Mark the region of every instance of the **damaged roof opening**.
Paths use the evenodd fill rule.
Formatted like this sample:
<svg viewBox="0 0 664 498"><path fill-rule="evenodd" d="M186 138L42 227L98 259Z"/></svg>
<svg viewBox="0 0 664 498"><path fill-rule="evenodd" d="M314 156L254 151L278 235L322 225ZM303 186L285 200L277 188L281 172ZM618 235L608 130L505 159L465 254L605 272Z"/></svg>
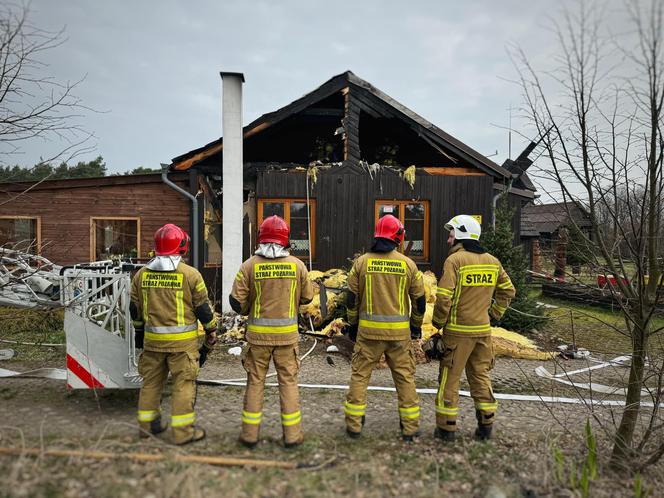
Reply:
<svg viewBox="0 0 664 498"><path fill-rule="evenodd" d="M440 166L456 166L459 161L449 155L445 156L403 121L395 118L373 117L361 110L360 115L359 140L361 158L370 164L375 163L392 166L408 167L412 165L425 167Z"/></svg>

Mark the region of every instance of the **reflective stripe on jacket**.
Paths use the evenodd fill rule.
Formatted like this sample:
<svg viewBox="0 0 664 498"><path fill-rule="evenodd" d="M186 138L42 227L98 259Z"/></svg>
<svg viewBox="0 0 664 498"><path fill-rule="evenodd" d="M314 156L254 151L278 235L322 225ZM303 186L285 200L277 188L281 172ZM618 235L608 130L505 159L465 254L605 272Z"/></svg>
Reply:
<svg viewBox="0 0 664 498"><path fill-rule="evenodd" d="M137 272L132 281L131 301L138 309L138 318L134 320L134 327L143 326L145 331L145 349L152 351L171 352L188 351L197 340L198 334L198 322L194 310L205 303L209 304L207 289L201 274L194 268L180 261L175 271L154 271L144 267ZM203 324L206 329L216 326L213 318L211 323Z"/></svg>
<svg viewBox="0 0 664 498"><path fill-rule="evenodd" d="M261 345L288 345L298 342L298 312L300 303L310 302L313 297L313 287L308 278L308 272L303 262L294 256L270 259L262 256L254 255L242 264L234 282L231 295L242 307L242 312L248 314L247 331L247 340L250 344Z"/></svg>
<svg viewBox="0 0 664 498"><path fill-rule="evenodd" d="M419 314L411 302L424 295L423 278L415 263L405 255L394 250L387 253L366 253L355 260L348 277L349 290L357 296L355 307L347 311L350 324L358 323L358 334L368 339L381 340L402 340L410 338L410 324L421 328L423 315Z"/></svg>
<svg viewBox="0 0 664 498"><path fill-rule="evenodd" d="M435 328L444 328L445 333L479 336L490 334L490 316L498 320L503 315L515 293L514 286L498 259L488 253L479 254L466 251L460 243L451 248L448 258L444 263L443 274L438 284L436 301L432 321Z"/></svg>

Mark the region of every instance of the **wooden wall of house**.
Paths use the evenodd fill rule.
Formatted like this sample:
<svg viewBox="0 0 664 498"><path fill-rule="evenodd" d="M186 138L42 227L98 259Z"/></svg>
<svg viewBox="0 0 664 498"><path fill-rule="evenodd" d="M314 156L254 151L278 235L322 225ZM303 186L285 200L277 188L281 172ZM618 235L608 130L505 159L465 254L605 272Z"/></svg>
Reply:
<svg viewBox="0 0 664 498"><path fill-rule="evenodd" d="M60 180L53 182L44 182L31 190L23 193L30 184L24 185L18 184L3 186L0 193L0 216L27 216L40 218L42 255L56 263L64 265L90 261L91 235L91 217L140 217L140 257L146 257L152 248L154 232L165 223L173 223L189 230L190 202L161 182L157 174L147 177L110 177L99 179ZM176 182L186 189L187 182L181 179Z"/></svg>
<svg viewBox="0 0 664 498"><path fill-rule="evenodd" d="M429 257L427 262L418 263L421 269L430 269L440 276L443 261L447 254L447 232L443 228L444 224L456 214L478 214L483 216L483 228L487 227L490 221L493 180L490 176L432 176L419 171L413 189L397 174L385 169L376 173L373 179L365 172L358 172L346 167L339 167L328 170L319 170L317 182L310 192L310 197L316 199L316 256L315 267L322 270L349 266L354 254L369 250L373 237L375 201L397 199L428 200L430 213L429 222ZM258 173L256 198L306 198L306 176L305 172L272 170Z"/></svg>

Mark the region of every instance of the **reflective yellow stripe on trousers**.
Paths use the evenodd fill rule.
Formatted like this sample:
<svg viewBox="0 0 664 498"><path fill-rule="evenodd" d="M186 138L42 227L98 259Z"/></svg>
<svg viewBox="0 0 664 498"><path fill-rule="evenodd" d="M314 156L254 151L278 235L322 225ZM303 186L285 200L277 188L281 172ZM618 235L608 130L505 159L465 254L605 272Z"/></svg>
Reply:
<svg viewBox="0 0 664 498"><path fill-rule="evenodd" d="M159 410L138 410L138 417L137 417L139 422L151 422L159 418L160 414Z"/></svg>
<svg viewBox="0 0 664 498"><path fill-rule="evenodd" d="M195 412L191 412L186 414L180 415L173 415L171 418L171 427L181 427L191 425L195 422Z"/></svg>
<svg viewBox="0 0 664 498"><path fill-rule="evenodd" d="M297 411L289 414L282 414L281 417L283 426L291 426L299 424L301 421L301 411Z"/></svg>
<svg viewBox="0 0 664 498"><path fill-rule="evenodd" d="M242 410L242 422L247 424L254 425L260 425L262 418L262 412L249 412Z"/></svg>
<svg viewBox="0 0 664 498"><path fill-rule="evenodd" d="M415 406L406 408L399 408L400 418L405 419L414 419L420 417L420 409L419 404Z"/></svg>
<svg viewBox="0 0 664 498"><path fill-rule="evenodd" d="M352 416L361 416L365 415L366 404L360 405L350 403L346 401L344 404L344 410L345 414Z"/></svg>
<svg viewBox="0 0 664 498"><path fill-rule="evenodd" d="M435 412L440 414L454 417L458 415L459 409L458 407L446 407L444 399L444 392L448 375L448 367L443 367L439 389L436 400Z"/></svg>

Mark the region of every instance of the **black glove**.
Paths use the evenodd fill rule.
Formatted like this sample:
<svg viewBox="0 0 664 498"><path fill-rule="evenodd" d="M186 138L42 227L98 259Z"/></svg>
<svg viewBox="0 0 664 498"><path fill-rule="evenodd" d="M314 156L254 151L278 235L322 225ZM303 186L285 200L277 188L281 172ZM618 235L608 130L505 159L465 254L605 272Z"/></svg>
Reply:
<svg viewBox="0 0 664 498"><path fill-rule="evenodd" d="M212 346L208 345L206 341L205 340L199 349L199 366L201 367L203 366L207 359L208 354L212 351Z"/></svg>
<svg viewBox="0 0 664 498"><path fill-rule="evenodd" d="M138 349L143 349L144 347L144 329L140 328L142 329L135 329L134 338L135 348Z"/></svg>
<svg viewBox="0 0 664 498"><path fill-rule="evenodd" d="M350 324L348 328L348 335L349 339L353 342L356 342L357 338L358 329L358 325L356 324Z"/></svg>
<svg viewBox="0 0 664 498"><path fill-rule="evenodd" d="M423 350L426 356L430 360L441 360L443 356L444 345L443 344L442 337L438 334L431 336L431 338L423 345Z"/></svg>
<svg viewBox="0 0 664 498"><path fill-rule="evenodd" d="M202 367L206 361L209 353L213 350L215 345L217 342L216 328L214 331L211 331L206 334L206 338L199 349L199 366Z"/></svg>
<svg viewBox="0 0 664 498"><path fill-rule="evenodd" d="M421 327L416 327L412 325L410 327L410 334L411 340L417 340L421 339L422 335Z"/></svg>

